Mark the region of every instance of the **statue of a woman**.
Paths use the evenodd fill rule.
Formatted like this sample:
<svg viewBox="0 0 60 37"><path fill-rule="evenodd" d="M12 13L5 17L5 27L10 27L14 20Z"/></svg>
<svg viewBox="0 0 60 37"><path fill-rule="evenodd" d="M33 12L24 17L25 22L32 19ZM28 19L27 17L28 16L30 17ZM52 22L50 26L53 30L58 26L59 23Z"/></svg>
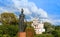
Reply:
<svg viewBox="0 0 60 37"><path fill-rule="evenodd" d="M21 13L19 16L19 30L20 32L24 32L26 28L26 24L25 26L24 21L25 15L23 14L23 10L22 8Z"/></svg>

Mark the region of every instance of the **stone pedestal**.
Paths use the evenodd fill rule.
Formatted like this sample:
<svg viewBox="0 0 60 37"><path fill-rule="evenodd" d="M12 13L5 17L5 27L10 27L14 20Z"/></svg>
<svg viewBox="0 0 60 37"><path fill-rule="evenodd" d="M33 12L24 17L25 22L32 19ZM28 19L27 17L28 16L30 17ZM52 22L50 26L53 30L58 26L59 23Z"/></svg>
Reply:
<svg viewBox="0 0 60 37"><path fill-rule="evenodd" d="M18 35L18 37L26 37L26 32L19 32Z"/></svg>

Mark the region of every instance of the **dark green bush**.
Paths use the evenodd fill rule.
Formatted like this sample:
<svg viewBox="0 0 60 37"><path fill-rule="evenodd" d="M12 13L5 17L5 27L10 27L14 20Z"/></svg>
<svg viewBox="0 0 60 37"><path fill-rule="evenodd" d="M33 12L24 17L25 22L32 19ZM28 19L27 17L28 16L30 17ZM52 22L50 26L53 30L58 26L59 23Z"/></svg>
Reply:
<svg viewBox="0 0 60 37"><path fill-rule="evenodd" d="M55 37L53 35L49 34L38 34L40 35L35 35L35 37Z"/></svg>
<svg viewBox="0 0 60 37"><path fill-rule="evenodd" d="M5 34L1 37L12 37L10 35L6 34Z"/></svg>
<svg viewBox="0 0 60 37"><path fill-rule="evenodd" d="M29 26L27 26L26 31L27 37L34 37L35 32L33 27Z"/></svg>
<svg viewBox="0 0 60 37"><path fill-rule="evenodd" d="M57 34L57 37L60 37L60 30L56 30ZM55 32L55 34L56 34L56 33Z"/></svg>
<svg viewBox="0 0 60 37"><path fill-rule="evenodd" d="M2 37L2 34L0 34L0 37Z"/></svg>
<svg viewBox="0 0 60 37"><path fill-rule="evenodd" d="M18 25L3 25L1 26L0 27L0 37L2 34L2 37L15 37L17 35L18 31ZM7 36L7 34L8 34L8 35Z"/></svg>
<svg viewBox="0 0 60 37"><path fill-rule="evenodd" d="M52 33L54 36L55 37L60 37L60 30L54 30Z"/></svg>

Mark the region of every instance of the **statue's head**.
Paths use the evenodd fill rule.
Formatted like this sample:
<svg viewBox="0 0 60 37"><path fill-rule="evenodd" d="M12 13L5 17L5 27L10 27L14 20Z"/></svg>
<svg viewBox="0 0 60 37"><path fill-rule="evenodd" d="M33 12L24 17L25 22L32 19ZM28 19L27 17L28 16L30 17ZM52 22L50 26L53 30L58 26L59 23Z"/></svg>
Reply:
<svg viewBox="0 0 60 37"><path fill-rule="evenodd" d="M24 11L22 7L21 11L22 15Z"/></svg>

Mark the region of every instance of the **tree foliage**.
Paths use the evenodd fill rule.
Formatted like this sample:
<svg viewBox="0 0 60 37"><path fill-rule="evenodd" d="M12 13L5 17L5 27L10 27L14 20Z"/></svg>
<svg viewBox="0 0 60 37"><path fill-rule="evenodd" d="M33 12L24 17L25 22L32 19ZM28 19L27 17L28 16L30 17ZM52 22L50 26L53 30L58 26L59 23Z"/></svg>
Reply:
<svg viewBox="0 0 60 37"><path fill-rule="evenodd" d="M60 30L60 26L55 26L55 30Z"/></svg>
<svg viewBox="0 0 60 37"><path fill-rule="evenodd" d="M18 24L18 20L14 14L12 13L2 13L1 16L0 20L3 24L4 25L0 25L0 37L17 37L18 29L19 31ZM50 23L49 22L45 22L44 25L44 29L45 27L46 33L44 34L40 34L42 35L38 34L40 35L33 35L36 37L60 37L60 26L54 26ZM28 33L31 32L34 34L35 34L34 28L32 27L31 26L32 22L25 22L25 24L27 24L26 32ZM16 26L16 24L17 24L17 25ZM49 33L50 33L50 34L49 35Z"/></svg>
<svg viewBox="0 0 60 37"><path fill-rule="evenodd" d="M39 35L35 35L35 37L55 37L53 35L49 34L37 34Z"/></svg>
<svg viewBox="0 0 60 37"><path fill-rule="evenodd" d="M1 25L0 28L0 36L5 37L13 37L17 35L18 31L18 25Z"/></svg>
<svg viewBox="0 0 60 37"><path fill-rule="evenodd" d="M54 29L55 28L51 23L47 22L45 22L44 25L44 27L46 31L46 33L51 33Z"/></svg>
<svg viewBox="0 0 60 37"><path fill-rule="evenodd" d="M18 22L15 15L12 13L2 13L1 15L1 19L3 24L16 24Z"/></svg>

